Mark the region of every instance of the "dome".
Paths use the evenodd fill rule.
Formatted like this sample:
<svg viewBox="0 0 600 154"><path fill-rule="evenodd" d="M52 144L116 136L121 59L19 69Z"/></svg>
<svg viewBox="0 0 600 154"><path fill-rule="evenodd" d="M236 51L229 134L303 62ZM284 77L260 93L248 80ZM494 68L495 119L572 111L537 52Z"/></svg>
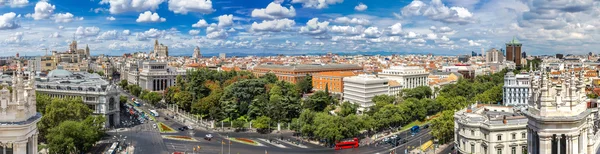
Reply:
<svg viewBox="0 0 600 154"><path fill-rule="evenodd" d="M57 69L54 70L49 72L47 76L49 77L56 78L62 78L71 77L73 74L69 71L63 69L63 66L57 66Z"/></svg>

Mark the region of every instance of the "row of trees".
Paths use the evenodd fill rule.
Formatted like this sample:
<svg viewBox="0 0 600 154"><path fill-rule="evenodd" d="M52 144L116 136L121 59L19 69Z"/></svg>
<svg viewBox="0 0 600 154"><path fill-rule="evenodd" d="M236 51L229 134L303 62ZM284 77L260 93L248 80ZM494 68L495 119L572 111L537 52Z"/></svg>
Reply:
<svg viewBox="0 0 600 154"><path fill-rule="evenodd" d="M140 86L136 85L129 85L127 80L121 80L118 84L120 87L126 90L127 90L133 95L143 100L144 100L153 105L157 105L159 101L163 99L163 95L161 93L155 92L151 92L147 90L142 90L142 88Z"/></svg>
<svg viewBox="0 0 600 154"><path fill-rule="evenodd" d="M43 116L38 124L37 124L39 132L39 142L47 142L50 153L79 153L87 151L98 141L99 141L104 134L103 128L105 120L103 116L92 115L93 110L83 103L83 99L79 98L63 98L65 99L52 98L43 94L36 94L36 103L37 111L43 114Z"/></svg>

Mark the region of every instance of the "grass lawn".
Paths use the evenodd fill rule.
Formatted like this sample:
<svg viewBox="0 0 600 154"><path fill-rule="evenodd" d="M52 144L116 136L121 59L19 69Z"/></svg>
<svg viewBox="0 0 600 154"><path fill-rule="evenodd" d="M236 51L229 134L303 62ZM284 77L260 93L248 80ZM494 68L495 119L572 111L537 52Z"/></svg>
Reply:
<svg viewBox="0 0 600 154"><path fill-rule="evenodd" d="M257 146L262 146L261 144L257 142L250 139L244 138L229 138L230 141L232 141L245 144ZM229 143L225 143L223 144L227 144ZM227 142L226 140L225 142Z"/></svg>
<svg viewBox="0 0 600 154"><path fill-rule="evenodd" d="M197 141L196 139L186 136L182 136L166 135L162 135L163 138L176 140L187 141Z"/></svg>
<svg viewBox="0 0 600 154"><path fill-rule="evenodd" d="M158 127L160 132L163 133L173 133L178 132L172 128L168 126L163 123L159 122L157 127Z"/></svg>

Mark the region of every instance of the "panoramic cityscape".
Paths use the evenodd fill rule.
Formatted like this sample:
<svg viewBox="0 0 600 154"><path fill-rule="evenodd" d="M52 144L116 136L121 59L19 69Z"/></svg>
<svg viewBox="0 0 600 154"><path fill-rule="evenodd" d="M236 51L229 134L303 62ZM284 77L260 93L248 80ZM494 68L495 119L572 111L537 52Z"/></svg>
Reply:
<svg viewBox="0 0 600 154"><path fill-rule="evenodd" d="M308 154L600 154L600 118L598 97L600 93L600 57L595 49L599 48L600 0L291 0L8 0L0 1L0 154L133 154Z"/></svg>

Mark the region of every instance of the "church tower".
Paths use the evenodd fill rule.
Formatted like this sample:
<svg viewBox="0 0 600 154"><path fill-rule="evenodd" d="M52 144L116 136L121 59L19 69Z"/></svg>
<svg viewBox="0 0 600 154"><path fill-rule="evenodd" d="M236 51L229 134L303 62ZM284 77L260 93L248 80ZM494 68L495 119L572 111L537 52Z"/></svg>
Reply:
<svg viewBox="0 0 600 154"><path fill-rule="evenodd" d="M87 60L88 59L90 59L91 55L90 54L90 50L88 45L86 44L85 52Z"/></svg>
<svg viewBox="0 0 600 154"><path fill-rule="evenodd" d="M590 101L585 94L585 85L583 76L583 72L573 70L564 72L557 77L551 77L544 67L539 71L530 71L530 91L528 91L530 97L528 107L522 110L524 114L528 119L527 131L528 154L595 154L598 147L597 141L598 137L596 125L598 110L587 105Z"/></svg>
<svg viewBox="0 0 600 154"><path fill-rule="evenodd" d="M36 102L34 80L34 72L29 73L29 77L26 78L21 62L17 60L17 69L13 75L11 91L8 87L10 86L6 83L3 83L0 92L0 152L20 154L37 154L38 135L37 124L40 120L42 115L36 111Z"/></svg>

